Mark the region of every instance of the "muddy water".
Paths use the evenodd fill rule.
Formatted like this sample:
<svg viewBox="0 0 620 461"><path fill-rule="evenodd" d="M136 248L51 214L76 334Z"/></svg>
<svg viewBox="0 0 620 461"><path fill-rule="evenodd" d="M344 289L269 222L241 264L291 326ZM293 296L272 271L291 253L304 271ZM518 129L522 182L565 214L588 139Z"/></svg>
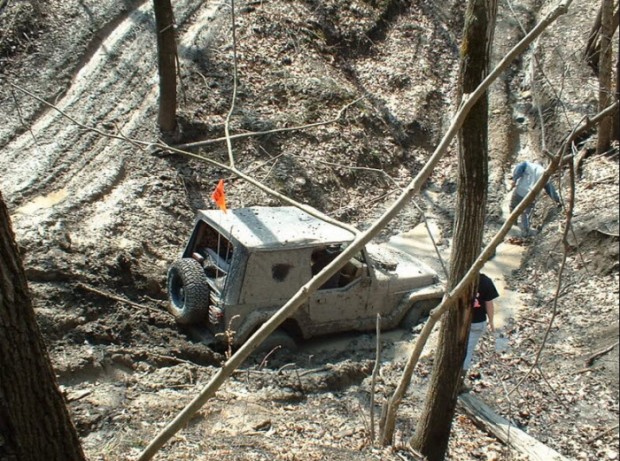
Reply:
<svg viewBox="0 0 620 461"><path fill-rule="evenodd" d="M495 257L486 263L482 271L487 275L492 278L501 296L495 302L495 324L497 329L502 329L510 318L514 318L523 304L518 293L506 287L506 279L512 271L519 268L523 253L523 247L521 246L504 243L498 246ZM420 224L410 231L393 237L389 243L394 246L418 257L437 271L444 280L446 275L437 255L437 251L424 224ZM445 267L449 267L449 259L451 248L451 241L443 237L439 229L431 221L429 228L439 251Z"/></svg>
<svg viewBox="0 0 620 461"><path fill-rule="evenodd" d="M17 213L26 214L31 214L40 209L45 208L49 208L63 201L67 196L69 192L65 189L61 189L42 196L38 196L16 210Z"/></svg>

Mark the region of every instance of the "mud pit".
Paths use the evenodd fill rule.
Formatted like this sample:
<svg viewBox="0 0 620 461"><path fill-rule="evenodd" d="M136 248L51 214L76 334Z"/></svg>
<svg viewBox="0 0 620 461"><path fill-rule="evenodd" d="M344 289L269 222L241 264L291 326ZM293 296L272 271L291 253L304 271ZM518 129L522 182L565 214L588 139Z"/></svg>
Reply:
<svg viewBox="0 0 620 461"><path fill-rule="evenodd" d="M1 45L0 188L9 206L44 338L90 460L131 460L206 383L224 357L195 342L165 312L165 273L189 234L195 209L210 207L209 196L218 179L226 178L229 206L274 205L278 202L217 168L182 157L153 152L118 138L125 136L152 143L159 135L154 127L157 97L153 20L149 2L63 1L37 12L20 10L9 1L0 19L30 16L23 22L0 22L0 28L16 37L24 26L31 41L16 38L14 50ZM344 106L363 96L339 122L311 130L234 142L238 167L272 187L347 222L364 227L390 203L394 193L414 176L439 140L451 113L460 24L457 1L439 5L413 1L389 11L363 2L317 4L264 2L238 5L240 90L231 130L238 133L333 119ZM602 434L618 422L617 346L586 367L587 358L617 342L618 308L617 224L618 170L617 156L586 158L577 185L576 227L565 287L542 363L544 375L534 374L512 398L505 392L526 375L552 313L552 298L561 257L560 233L562 217L540 199L535 220L541 231L534 240L508 240L495 257L505 285L498 303L500 312L512 312L504 327L510 349L498 357L488 337L481 347L474 392L538 439L573 459L614 459L618 452L618 429ZM157 459L330 459L410 459L403 444L411 434L432 364L431 348L419 365L398 421L395 450L369 447L368 438L370 379L377 339L370 333L312 340L295 357L277 352L263 364L251 360L167 446ZM185 142L221 137L232 94L230 29L225 7L213 3L175 2L184 95L179 117ZM491 174L488 239L502 222L506 175L515 161L537 156L541 137L532 94L550 111L556 104L546 89L542 92L529 53L492 89ZM550 79L563 88L571 111L549 116L550 145L565 135L572 121L591 111L596 86L587 68L575 61L596 13L596 2L582 2L539 42L538 51ZM419 203L449 246L455 188L455 155L452 151L433 175ZM449 459L519 459L517 455L457 415ZM376 389L378 405L393 392L414 332L396 331L383 334L383 365ZM509 7L501 4L496 55L500 58L521 34ZM422 220L413 204L381 236L386 239L410 230ZM8 82L44 98L78 122L118 137L112 138L84 129ZM227 160L224 144L214 144L198 152L223 163ZM526 26L534 23L538 9L521 2L518 19ZM523 250L522 266L502 266L504 253ZM566 193L565 174L556 179Z"/></svg>

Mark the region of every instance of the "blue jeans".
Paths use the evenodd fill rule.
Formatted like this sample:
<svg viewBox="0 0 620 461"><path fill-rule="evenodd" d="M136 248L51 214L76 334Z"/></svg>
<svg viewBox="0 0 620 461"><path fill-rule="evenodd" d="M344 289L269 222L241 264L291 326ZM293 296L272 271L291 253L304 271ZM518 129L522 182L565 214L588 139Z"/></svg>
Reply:
<svg viewBox="0 0 620 461"><path fill-rule="evenodd" d="M470 367L472 360L473 354L476 348L478 342L480 338L484 333L488 324L486 320L482 322L472 323L471 326L465 359L463 365L463 370L467 371Z"/></svg>
<svg viewBox="0 0 620 461"><path fill-rule="evenodd" d="M525 209L520 218L520 228L524 237L528 236L530 229L531 219L534 210L535 200ZM511 198L510 205L510 212L512 212L519 204L523 199L525 197L517 194L515 189Z"/></svg>

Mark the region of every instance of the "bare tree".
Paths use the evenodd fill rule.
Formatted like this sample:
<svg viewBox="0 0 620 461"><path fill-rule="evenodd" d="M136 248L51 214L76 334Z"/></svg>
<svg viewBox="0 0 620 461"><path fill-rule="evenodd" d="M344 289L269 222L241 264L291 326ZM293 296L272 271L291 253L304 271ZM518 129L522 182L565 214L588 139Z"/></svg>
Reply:
<svg viewBox="0 0 620 461"><path fill-rule="evenodd" d="M176 86L176 43L174 25L174 16L170 0L153 0L156 24L158 55L158 64L160 84L160 92L158 122L161 131L165 133L173 133L176 128L176 105L177 101Z"/></svg>
<svg viewBox="0 0 620 461"><path fill-rule="evenodd" d="M599 111L609 106L612 99L611 70L612 72L612 44L611 39L613 32L612 26L613 8L613 0L602 0L600 9L601 17L600 51L599 60ZM612 122L612 118L606 118L601 121L598 127L597 154L601 154L609 150L611 144Z"/></svg>
<svg viewBox="0 0 620 461"><path fill-rule="evenodd" d="M618 49L618 56L616 56L616 102L620 101L620 46ZM612 131L612 138L619 142L620 142L620 118L617 114L614 118L613 116L614 124ZM617 22L620 11L620 7L614 16Z"/></svg>
<svg viewBox="0 0 620 461"><path fill-rule="evenodd" d="M0 460L38 461L80 461L85 459L76 430L72 423L64 399L58 388L50 360L36 321L22 264L15 241L7 208L0 192L0 436Z"/></svg>
<svg viewBox="0 0 620 461"><path fill-rule="evenodd" d="M457 398L457 385L464 357L471 321L471 304L477 277L443 316L431 379L423 410L414 435L410 441L413 448L419 451L431 461L443 460L447 449ZM487 122L488 100L486 93L471 110L459 134L459 162L457 184L457 196L453 251L451 257L448 290L452 290L466 274L480 253L486 209L488 178L488 126ZM482 82L488 73L490 49L492 43L497 7L497 0L470 0L467 7L463 40L461 47L460 87L461 95L470 93Z"/></svg>
<svg viewBox="0 0 620 461"><path fill-rule="evenodd" d="M599 74L599 63L601 47L601 30L602 10L603 4L600 5L595 20L590 32L584 54L585 61L592 69L597 77ZM612 31L614 31L618 28L620 21L620 9L616 8L612 18Z"/></svg>

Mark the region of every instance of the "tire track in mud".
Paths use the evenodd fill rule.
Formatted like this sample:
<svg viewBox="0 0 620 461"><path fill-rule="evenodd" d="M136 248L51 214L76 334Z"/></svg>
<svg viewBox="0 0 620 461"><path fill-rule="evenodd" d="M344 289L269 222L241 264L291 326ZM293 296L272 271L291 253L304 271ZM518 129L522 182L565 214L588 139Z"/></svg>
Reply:
<svg viewBox="0 0 620 461"><path fill-rule="evenodd" d="M15 228L21 234L35 234L38 227L52 224L59 219L70 219L89 233L88 240L96 241L101 233L124 220L118 207L130 203L139 208L146 205L140 198L148 166L153 160L136 157L146 155L127 142L103 137L80 128L54 109L48 109L30 126L36 142L28 131L16 137L5 148L0 160L0 187L14 212L13 219ZM143 2L121 19L113 20L104 30L107 34L96 49L90 49L83 59L84 63L74 76L71 85L62 98L55 103L58 108L86 125L128 136L146 135L156 137L155 122L158 91L157 51L151 2ZM174 4L177 25L192 23L177 39L179 48L190 52L195 47L204 47L209 35L204 33L222 5L185 0ZM145 170L136 176L126 173L137 166Z"/></svg>

